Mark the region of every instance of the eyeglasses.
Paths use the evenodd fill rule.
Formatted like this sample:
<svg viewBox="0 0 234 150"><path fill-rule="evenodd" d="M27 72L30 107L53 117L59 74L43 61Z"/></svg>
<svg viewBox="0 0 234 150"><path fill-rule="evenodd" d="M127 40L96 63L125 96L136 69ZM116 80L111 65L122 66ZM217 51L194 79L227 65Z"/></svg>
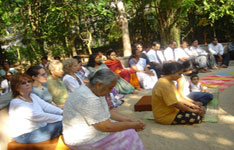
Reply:
<svg viewBox="0 0 234 150"><path fill-rule="evenodd" d="M27 81L25 81L21 82L21 85L26 85L28 82L29 84L33 81L29 80Z"/></svg>
<svg viewBox="0 0 234 150"><path fill-rule="evenodd" d="M45 73L43 73L38 75L43 76L48 75Z"/></svg>

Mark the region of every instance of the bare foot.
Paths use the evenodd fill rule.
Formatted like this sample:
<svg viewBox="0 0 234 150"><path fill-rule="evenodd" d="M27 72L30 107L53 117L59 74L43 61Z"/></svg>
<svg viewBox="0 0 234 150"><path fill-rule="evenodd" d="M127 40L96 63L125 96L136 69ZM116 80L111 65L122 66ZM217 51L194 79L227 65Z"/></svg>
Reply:
<svg viewBox="0 0 234 150"><path fill-rule="evenodd" d="M223 64L220 66L223 68L227 68L229 67Z"/></svg>
<svg viewBox="0 0 234 150"><path fill-rule="evenodd" d="M216 66L215 66L211 69L216 70L220 69Z"/></svg>

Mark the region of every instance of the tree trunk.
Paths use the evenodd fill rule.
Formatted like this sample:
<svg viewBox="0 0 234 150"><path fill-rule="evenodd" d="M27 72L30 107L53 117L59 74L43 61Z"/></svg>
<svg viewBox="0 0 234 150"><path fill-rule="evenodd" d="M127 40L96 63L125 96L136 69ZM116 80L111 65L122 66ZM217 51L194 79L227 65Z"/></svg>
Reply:
<svg viewBox="0 0 234 150"><path fill-rule="evenodd" d="M124 56L130 56L132 54L131 45L129 33L128 24L127 16L125 10L123 2L121 1L116 0L116 4L120 15L120 20L122 24L122 32L123 48L123 52Z"/></svg>
<svg viewBox="0 0 234 150"><path fill-rule="evenodd" d="M73 56L77 56L77 53L75 45L75 41L76 37L74 36L71 40L72 54Z"/></svg>
<svg viewBox="0 0 234 150"><path fill-rule="evenodd" d="M170 38L171 36L172 40L175 40L177 44L177 47L181 46L180 45L180 29L175 25L174 24L173 29L172 27L170 34L171 32Z"/></svg>
<svg viewBox="0 0 234 150"><path fill-rule="evenodd" d="M168 45L169 41L169 36L170 32L167 32L166 28L161 27L160 30L160 31L161 45L165 47Z"/></svg>
<svg viewBox="0 0 234 150"><path fill-rule="evenodd" d="M92 39L92 34L88 29L88 33L89 39L87 45L88 51L90 56L92 53L91 47Z"/></svg>
<svg viewBox="0 0 234 150"><path fill-rule="evenodd" d="M16 48L17 52L17 58L20 65L21 65L21 57L19 48L18 47Z"/></svg>

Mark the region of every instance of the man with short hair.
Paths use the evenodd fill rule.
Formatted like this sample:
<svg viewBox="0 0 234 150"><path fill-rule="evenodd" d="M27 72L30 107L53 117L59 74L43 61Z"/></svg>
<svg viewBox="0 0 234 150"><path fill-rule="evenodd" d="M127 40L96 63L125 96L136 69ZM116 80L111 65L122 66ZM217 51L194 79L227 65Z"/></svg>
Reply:
<svg viewBox="0 0 234 150"><path fill-rule="evenodd" d="M149 60L152 64L153 66L154 64L157 74L158 78L162 77L161 76L162 65L165 61L165 59L161 51L159 51L160 49L160 44L157 42L153 42L151 46L151 49L150 47L148 52L146 52L147 57L148 55Z"/></svg>
<svg viewBox="0 0 234 150"><path fill-rule="evenodd" d="M175 50L177 46L176 41L171 41L170 40L169 45L164 51L164 55L165 57L167 62L176 62L176 57Z"/></svg>
<svg viewBox="0 0 234 150"><path fill-rule="evenodd" d="M216 38L214 38L212 42L212 44L211 42L208 46L208 49L214 56L216 60L217 65L218 63L218 61L222 61L221 66L223 68L227 68L229 65L229 61L230 57L229 53L224 53L224 49L221 43L218 43L218 39Z"/></svg>
<svg viewBox="0 0 234 150"><path fill-rule="evenodd" d="M176 61L183 62L185 61L193 58L193 54L188 48L188 43L186 41L182 41L180 45L181 46L175 49Z"/></svg>
<svg viewBox="0 0 234 150"><path fill-rule="evenodd" d="M143 52L143 49L142 44L137 43L137 44L134 45L137 51L138 50L142 52L141 58L145 59L146 60L146 64L150 66L149 69L153 69L156 73L158 78L162 77L161 76L161 74L159 70L150 60L147 55L147 54L151 48L152 47L148 46L147 47Z"/></svg>

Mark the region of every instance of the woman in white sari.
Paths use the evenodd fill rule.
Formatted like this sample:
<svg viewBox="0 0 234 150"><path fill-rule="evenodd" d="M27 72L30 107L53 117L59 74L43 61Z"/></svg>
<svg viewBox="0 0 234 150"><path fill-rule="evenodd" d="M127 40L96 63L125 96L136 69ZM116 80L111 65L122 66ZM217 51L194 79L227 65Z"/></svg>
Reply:
<svg viewBox="0 0 234 150"><path fill-rule="evenodd" d="M158 80L157 76L154 70L147 68L151 66L147 65L146 60L143 58L141 58L141 54L142 54L140 50L133 50L133 53L129 60L129 65L132 69L136 70L136 73L139 81L142 88L147 89L152 89Z"/></svg>

